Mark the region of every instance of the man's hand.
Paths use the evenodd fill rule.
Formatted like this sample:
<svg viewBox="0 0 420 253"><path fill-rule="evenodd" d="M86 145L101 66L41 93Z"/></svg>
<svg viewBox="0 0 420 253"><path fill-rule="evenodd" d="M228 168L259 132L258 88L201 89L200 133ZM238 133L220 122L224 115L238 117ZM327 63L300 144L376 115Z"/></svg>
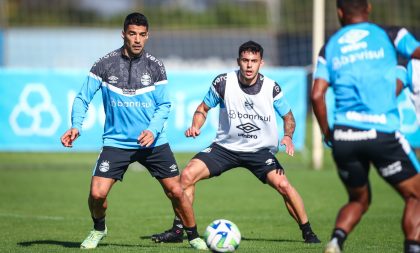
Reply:
<svg viewBox="0 0 420 253"><path fill-rule="evenodd" d="M286 135L285 135L281 141L280 143L281 145L285 145L286 147L286 153L291 156L295 155L294 154L294 145L292 141L292 138L290 136Z"/></svg>
<svg viewBox="0 0 420 253"><path fill-rule="evenodd" d="M79 137L79 133L78 129L74 128L72 128L68 130L61 136L61 142L64 147L68 147L71 148L74 141Z"/></svg>
<svg viewBox="0 0 420 253"><path fill-rule="evenodd" d="M193 126L192 126L185 131L185 136L188 137L192 137L194 138L198 136L199 134L200 136L200 129L197 128Z"/></svg>
<svg viewBox="0 0 420 253"><path fill-rule="evenodd" d="M139 135L138 139L137 139L139 144L144 147L150 147L153 143L155 139L153 134L152 132L148 130L145 130Z"/></svg>
<svg viewBox="0 0 420 253"><path fill-rule="evenodd" d="M332 138L331 131L328 127L328 131L327 129L326 133L324 133L324 138L323 140L326 145L331 148L332 148Z"/></svg>

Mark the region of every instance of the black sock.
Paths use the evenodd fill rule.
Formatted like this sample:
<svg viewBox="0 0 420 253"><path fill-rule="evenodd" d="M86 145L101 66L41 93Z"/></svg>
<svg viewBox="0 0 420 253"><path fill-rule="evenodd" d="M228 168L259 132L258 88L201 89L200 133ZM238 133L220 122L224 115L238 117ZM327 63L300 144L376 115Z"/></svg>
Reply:
<svg viewBox="0 0 420 253"><path fill-rule="evenodd" d="M189 241L190 241L199 237L199 235L197 231L197 226L193 226L195 227L184 227L186 233Z"/></svg>
<svg viewBox="0 0 420 253"><path fill-rule="evenodd" d="M299 227L303 234L307 234L312 232L311 226L309 222L308 220L308 222L304 224L300 224Z"/></svg>
<svg viewBox="0 0 420 253"><path fill-rule="evenodd" d="M94 223L94 229L98 231L104 231L105 229L105 216L101 218L96 218L92 217L92 219Z"/></svg>
<svg viewBox="0 0 420 253"><path fill-rule="evenodd" d="M174 217L173 223L172 230L178 233L184 232L183 231L183 226L182 222L179 217L175 216L175 219Z"/></svg>
<svg viewBox="0 0 420 253"><path fill-rule="evenodd" d="M339 228L335 228L331 236L331 239L337 238L337 242L341 250L343 249L343 245L346 239L347 235L347 233L343 230Z"/></svg>
<svg viewBox="0 0 420 253"><path fill-rule="evenodd" d="M420 253L420 242L418 242L410 240L405 240L404 243L404 253Z"/></svg>

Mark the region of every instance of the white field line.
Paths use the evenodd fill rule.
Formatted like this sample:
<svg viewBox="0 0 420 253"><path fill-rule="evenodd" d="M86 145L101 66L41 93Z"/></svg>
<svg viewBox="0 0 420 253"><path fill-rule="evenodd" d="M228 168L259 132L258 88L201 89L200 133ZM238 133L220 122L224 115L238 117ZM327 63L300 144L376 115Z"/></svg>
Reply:
<svg viewBox="0 0 420 253"><path fill-rule="evenodd" d="M45 220L55 220L57 221L69 219L74 220L89 220L89 218L83 217L74 217L68 218L70 217L53 216L33 215L20 214L10 213L0 212L0 218L4 217L22 219L26 219ZM154 215L156 216L149 216L145 217L146 219L157 220L155 219L169 218L173 218L173 215L158 215L160 216ZM117 218L119 217L115 218L113 219L119 219Z"/></svg>
<svg viewBox="0 0 420 253"><path fill-rule="evenodd" d="M18 218L30 219L45 220L62 220L66 219L64 217L56 216L45 216L27 215L23 214L5 213L0 213L0 217Z"/></svg>

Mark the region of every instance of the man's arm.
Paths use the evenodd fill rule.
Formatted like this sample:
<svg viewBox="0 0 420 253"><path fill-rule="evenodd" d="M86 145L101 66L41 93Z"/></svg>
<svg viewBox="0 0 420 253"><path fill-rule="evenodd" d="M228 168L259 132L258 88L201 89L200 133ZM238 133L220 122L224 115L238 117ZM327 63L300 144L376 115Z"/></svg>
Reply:
<svg viewBox="0 0 420 253"><path fill-rule="evenodd" d="M155 86L155 90L153 94L154 99L156 106L154 113L147 128L141 132L137 139L139 144L144 147L149 147L152 145L156 138L162 131L169 116L171 105L167 88L167 81Z"/></svg>
<svg viewBox="0 0 420 253"><path fill-rule="evenodd" d="M82 124L87 112L90 103L94 96L101 86L101 78L95 74L91 71L81 89L75 98L73 102L71 118L72 120L72 128L76 128L80 134L82 130Z"/></svg>
<svg viewBox="0 0 420 253"><path fill-rule="evenodd" d="M328 82L323 79L315 79L311 94L311 99L313 107L314 113L320 126L322 133L324 136L324 140L328 146L330 144L331 138L331 134L330 129L328 123L327 113L327 109L325 99L325 95L329 86Z"/></svg>
<svg viewBox="0 0 420 253"><path fill-rule="evenodd" d="M417 47L411 56L411 58L418 59L420 59L420 46L418 47Z"/></svg>
<svg viewBox="0 0 420 253"><path fill-rule="evenodd" d="M292 112L291 109L288 113L282 116L284 128L284 135L280 143L281 145L285 145L286 147L286 153L293 157L294 153L294 145L292 140L295 129L296 123Z"/></svg>
<svg viewBox="0 0 420 253"><path fill-rule="evenodd" d="M191 126L185 132L185 137L191 137L195 138L200 134L200 130L206 120L208 111L212 108L216 107L218 105L222 102L224 94L226 82L226 73L217 76L213 81L211 86L203 100L194 113L192 122Z"/></svg>
<svg viewBox="0 0 420 253"><path fill-rule="evenodd" d="M204 124L206 120L208 111L212 108L208 107L203 101L197 108L194 114L191 126L185 132L185 136L187 137L191 137L195 138L196 137L200 134L200 130L201 128Z"/></svg>
<svg viewBox="0 0 420 253"><path fill-rule="evenodd" d="M73 142L79 137L79 133L78 129L74 128L71 128L65 132L61 137L60 139L63 146L65 147L69 147L69 148L73 147Z"/></svg>
<svg viewBox="0 0 420 253"><path fill-rule="evenodd" d="M292 156L294 155L294 147L292 139L293 138L293 134L295 130L296 123L290 106L286 100L279 84L275 83L273 90L273 100L274 98L273 104L275 111L282 117L283 121L284 135L279 144L286 146L286 153Z"/></svg>
<svg viewBox="0 0 420 253"><path fill-rule="evenodd" d="M72 148L74 142L78 138L82 129L82 124L85 117L90 103L96 93L99 89L101 84L100 78L94 74L91 71L88 76L86 80L78 94L75 98L73 102L72 111L71 115L72 127L63 134L60 139L63 146Z"/></svg>

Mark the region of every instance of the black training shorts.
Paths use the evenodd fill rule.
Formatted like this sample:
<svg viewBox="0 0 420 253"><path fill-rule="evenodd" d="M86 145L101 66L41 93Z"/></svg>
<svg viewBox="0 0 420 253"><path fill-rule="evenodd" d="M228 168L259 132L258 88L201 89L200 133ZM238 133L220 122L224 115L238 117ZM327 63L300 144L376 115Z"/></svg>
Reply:
<svg viewBox="0 0 420 253"><path fill-rule="evenodd" d="M213 143L212 145L195 155L194 158L198 159L204 162L208 168L210 173L210 177L218 176L231 169L238 167L244 167L253 173L261 182L266 183L266 177L269 172L276 169L284 170L274 155L269 149L265 149L254 152L237 152L229 150L217 144Z"/></svg>
<svg viewBox="0 0 420 253"><path fill-rule="evenodd" d="M333 134L333 156L338 169L339 175L344 184L350 187L360 187L368 184L368 177L370 162L375 166L382 178L392 185L395 185L403 181L416 175L420 166L407 140L399 132L389 133L379 132L374 129L369 130L365 130L352 127L339 126L335 126Z"/></svg>
<svg viewBox="0 0 420 253"><path fill-rule="evenodd" d="M158 179L170 178L179 175L178 167L173 154L168 143L151 148L139 149L124 149L107 146L103 147L93 171L93 176L105 177L106 178L111 178L122 181L124 175L129 165L130 164L137 161L145 167L150 173L154 177Z"/></svg>

